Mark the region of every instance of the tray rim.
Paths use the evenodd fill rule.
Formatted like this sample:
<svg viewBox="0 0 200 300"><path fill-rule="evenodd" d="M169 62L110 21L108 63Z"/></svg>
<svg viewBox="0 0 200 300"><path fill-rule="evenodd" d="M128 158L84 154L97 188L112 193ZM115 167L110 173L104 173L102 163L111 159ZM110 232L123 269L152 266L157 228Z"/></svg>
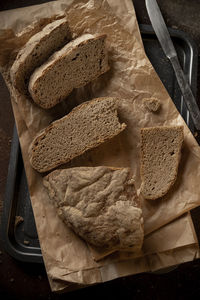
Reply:
<svg viewBox="0 0 200 300"><path fill-rule="evenodd" d="M194 40L193 40L189 34L181 30L173 29L175 28L168 27L168 31L169 31L171 37L176 38L178 38L182 40L189 46L191 58L190 61L190 65L189 82L191 86L193 92L196 97L197 89L197 82L196 77L197 79L197 74L198 70L197 65L197 63L195 67L195 61L198 61L198 49L197 45ZM144 34L155 35L155 38L158 40L156 36L155 32L152 26L148 24L139 24L139 27L141 35Z"/></svg>
<svg viewBox="0 0 200 300"><path fill-rule="evenodd" d="M42 263L43 261L41 250L40 248L33 247L29 247L18 243L20 250L14 245L15 243L10 239L9 234L9 229L11 225L10 218L12 209L14 205L13 201L14 197L16 181L18 167L20 151L20 145L17 132L16 123L13 130L13 135L10 154L10 158L8 168L8 172L4 197L3 209L1 217L1 234L4 248L10 255L18 260L25 262ZM35 253L31 252L31 248L36 249L40 253Z"/></svg>
<svg viewBox="0 0 200 300"><path fill-rule="evenodd" d="M41 250L36 253L30 252L30 249L32 248L36 249L36 247L23 247L24 252L18 250L14 245L9 237L8 231L10 224L10 217L13 205L14 192L17 173L18 161L20 150L20 146L17 131L16 125L14 125L13 136L12 140L8 170L5 193L4 195L3 210L1 216L1 234L4 248L11 256L20 261L31 263L43 263L43 259L41 249L37 247L37 249ZM186 33L180 30L169 28L168 29L172 37L179 38L185 42L189 46L190 52L190 65L189 78L189 82L193 91L194 95L196 95L197 87L197 65L198 53L198 49L196 44L192 38ZM139 27L141 36L144 34L154 35L156 39L155 33L151 25L143 24L139 24Z"/></svg>

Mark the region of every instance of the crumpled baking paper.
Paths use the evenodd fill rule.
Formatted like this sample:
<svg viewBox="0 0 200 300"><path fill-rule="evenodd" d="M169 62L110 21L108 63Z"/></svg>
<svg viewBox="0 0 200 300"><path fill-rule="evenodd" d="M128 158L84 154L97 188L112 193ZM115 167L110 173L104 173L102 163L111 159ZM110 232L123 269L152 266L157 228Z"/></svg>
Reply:
<svg viewBox="0 0 200 300"><path fill-rule="evenodd" d="M142 43L134 10L131 0L120 1L108 0L91 0L67 1L64 0L0 13L0 61L1 71L10 91L12 104L20 141L34 214L44 260L52 290L58 290L74 288L74 283L84 285L110 280L118 277L141 272L155 270L194 259L198 256L198 247L196 238L189 214L183 215L191 209L199 205L200 186L198 182L200 171L200 154L199 147L177 110L145 54ZM127 124L126 130L118 136L95 149L84 154L65 165L68 167L88 165L88 166L105 165L117 167L131 167L135 175L135 182L138 193L141 185L139 170L140 147L139 132L141 127L164 125L184 125L184 144L178 178L175 185L167 195L161 199L153 202L142 199L144 220L145 238L142 257L132 258L132 254L116 253L98 262L94 261L87 245L63 224L56 214L54 207L49 202L48 195L42 184L42 176L31 168L27 152L32 139L38 132L52 121L61 117L81 102L100 96L116 96L122 98L119 111L121 120ZM67 15L69 23L75 37L84 33L106 33L109 57L110 71L85 87L73 91L66 101L47 111L40 108L17 91L10 83L9 70L19 50L34 33L40 31L49 21ZM154 97L160 100L161 106L159 113L154 114L146 110L142 103L142 98Z"/></svg>

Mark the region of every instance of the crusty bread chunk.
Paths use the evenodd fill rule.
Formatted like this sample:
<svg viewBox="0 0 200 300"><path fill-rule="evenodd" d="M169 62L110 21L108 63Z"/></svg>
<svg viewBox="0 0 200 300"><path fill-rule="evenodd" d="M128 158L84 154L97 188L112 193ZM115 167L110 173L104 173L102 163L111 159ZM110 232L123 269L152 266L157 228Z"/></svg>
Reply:
<svg viewBox="0 0 200 300"><path fill-rule="evenodd" d="M106 52L105 41L106 35L97 35L85 34L70 42L59 51L55 52L44 64L35 70L30 79L29 86L29 91L34 101L40 106L47 109L54 106L58 103L63 100L71 93L74 88L78 88L84 86L105 72L109 70L107 51Z"/></svg>
<svg viewBox="0 0 200 300"><path fill-rule="evenodd" d="M141 180L142 178L141 192L145 199L150 199L154 200L163 196L167 193L176 180L181 153L181 149L183 141L183 126L161 126L157 127L141 128Z"/></svg>
<svg viewBox="0 0 200 300"><path fill-rule="evenodd" d="M31 37L25 45L19 52L10 70L11 80L13 84L19 91L23 93L28 94L28 85L30 76L34 70L47 60L54 52L62 47L71 40L71 35L67 20L64 18L55 21L45 26L42 30Z"/></svg>
<svg viewBox="0 0 200 300"><path fill-rule="evenodd" d="M113 168L102 166L97 167L81 167L58 170L53 171L43 179L44 186L47 188L50 198L58 210L58 214L67 225L74 230L74 232L90 244L96 247L110 249L121 250L129 248L131 250L140 250L143 242L143 225L142 210L141 210L131 174L129 168Z"/></svg>
<svg viewBox="0 0 200 300"><path fill-rule="evenodd" d="M31 146L30 153L30 161L34 169L40 172L46 172L60 165L69 161L75 157L113 137L125 129L126 125L123 123L121 124L118 119L117 108L118 99L109 97L110 98L97 98L82 104L76 107L66 116L52 123L35 138Z"/></svg>

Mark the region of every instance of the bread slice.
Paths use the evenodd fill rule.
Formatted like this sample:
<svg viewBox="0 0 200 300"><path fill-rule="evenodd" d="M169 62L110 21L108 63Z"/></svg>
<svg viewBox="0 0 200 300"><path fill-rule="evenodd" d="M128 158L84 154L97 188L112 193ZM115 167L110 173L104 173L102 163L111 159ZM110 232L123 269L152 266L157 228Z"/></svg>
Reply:
<svg viewBox="0 0 200 300"><path fill-rule="evenodd" d="M156 199L161 197L165 195L169 190L174 183L177 177L178 167L180 159L181 153L181 149L183 141L183 126L158 126L160 127L141 128L141 177L142 181L141 190L142 195L147 199Z"/></svg>
<svg viewBox="0 0 200 300"><path fill-rule="evenodd" d="M57 208L58 214L67 225L74 230L74 232L90 244L96 247L112 250L127 250L127 248L133 251L140 250L143 242L143 223L142 212L136 192L130 170L127 168L113 168L102 166L97 167L81 167L58 170L53 171L43 179L43 185L47 188L50 199Z"/></svg>
<svg viewBox="0 0 200 300"><path fill-rule="evenodd" d="M105 41L106 35L97 35L85 34L70 42L59 51L58 51L51 56L48 61L34 71L30 79L29 86L29 91L34 101L40 106L46 109L54 106L68 96L74 88L78 88L83 86L95 79L109 69L108 62L108 58L105 46Z"/></svg>
<svg viewBox="0 0 200 300"><path fill-rule="evenodd" d="M60 165L69 161L75 157L113 137L121 132L126 126L124 123L120 125L117 114L117 105L118 99L109 97L111 98L97 98L82 104L73 109L68 115L54 122L40 133L33 141L30 151L30 161L34 169L40 172L46 172Z"/></svg>
<svg viewBox="0 0 200 300"><path fill-rule="evenodd" d="M28 94L28 85L30 76L36 67L40 66L43 63L57 50L64 46L68 42L71 40L71 35L69 27L66 18L62 18L51 23L45 26L43 30L32 36L22 49L19 52L16 59L11 68L10 72L11 80L13 84L19 91L23 93Z"/></svg>

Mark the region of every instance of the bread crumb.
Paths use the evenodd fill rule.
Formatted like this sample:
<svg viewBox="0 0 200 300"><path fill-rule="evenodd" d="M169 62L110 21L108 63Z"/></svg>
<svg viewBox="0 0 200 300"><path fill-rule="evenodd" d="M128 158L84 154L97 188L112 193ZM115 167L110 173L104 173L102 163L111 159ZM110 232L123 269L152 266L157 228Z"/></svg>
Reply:
<svg viewBox="0 0 200 300"><path fill-rule="evenodd" d="M194 137L197 137L198 136L198 132L195 132L194 135Z"/></svg>
<svg viewBox="0 0 200 300"><path fill-rule="evenodd" d="M149 111L154 112L158 111L160 107L161 104L159 100L155 98L143 98L143 100L142 100L144 105Z"/></svg>
<svg viewBox="0 0 200 300"><path fill-rule="evenodd" d="M18 225L24 221L24 218L20 216L16 216L15 219L15 227L19 226Z"/></svg>
<svg viewBox="0 0 200 300"><path fill-rule="evenodd" d="M146 199L154 200L159 198L165 195L169 190L175 182L177 178L178 167L180 160L181 153L181 149L184 138L183 126L159 126L155 127L147 127L141 129L141 166L140 170L142 182L141 188L141 192L142 196Z"/></svg>

